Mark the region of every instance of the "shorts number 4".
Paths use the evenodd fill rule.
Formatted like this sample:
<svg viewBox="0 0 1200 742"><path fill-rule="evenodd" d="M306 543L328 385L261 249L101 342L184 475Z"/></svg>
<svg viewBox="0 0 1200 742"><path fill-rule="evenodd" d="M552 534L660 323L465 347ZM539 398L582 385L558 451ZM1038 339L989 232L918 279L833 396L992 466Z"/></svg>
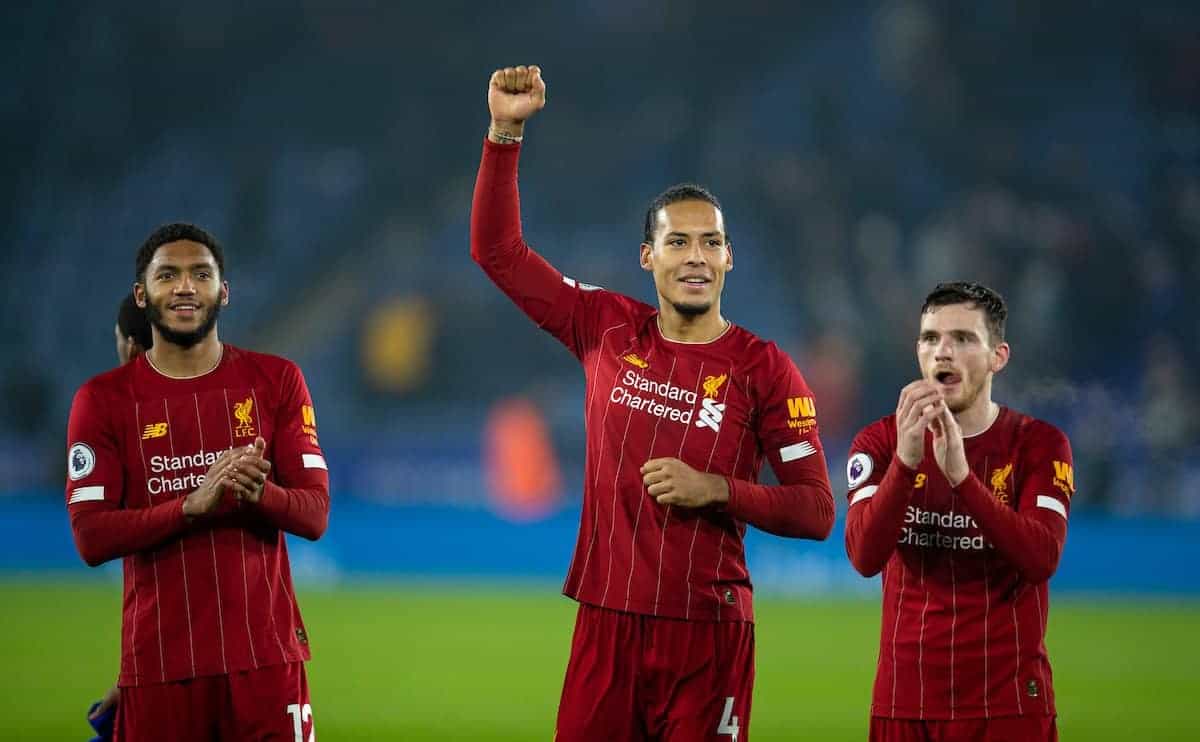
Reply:
<svg viewBox="0 0 1200 742"><path fill-rule="evenodd" d="M723 713L717 729L717 736L729 735L731 742L737 742L739 733L738 717L733 715L734 697L726 697Z"/></svg>

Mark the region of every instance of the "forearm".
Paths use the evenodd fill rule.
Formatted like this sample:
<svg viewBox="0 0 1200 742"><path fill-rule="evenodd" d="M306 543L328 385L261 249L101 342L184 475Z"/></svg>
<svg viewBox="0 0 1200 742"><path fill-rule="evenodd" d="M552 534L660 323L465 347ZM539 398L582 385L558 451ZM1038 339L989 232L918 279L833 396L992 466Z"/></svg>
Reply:
<svg viewBox="0 0 1200 742"><path fill-rule="evenodd" d="M888 469L873 495L850 505L848 510L845 534L846 550L851 563L860 574L870 578L881 571L896 547L914 487L917 472L909 468L894 456Z"/></svg>
<svg viewBox="0 0 1200 742"><path fill-rule="evenodd" d="M318 486L306 488L286 488L268 480L264 486L260 500L255 506L267 521L281 530L314 541L320 538L327 528L330 503L328 486Z"/></svg>
<svg viewBox="0 0 1200 742"><path fill-rule="evenodd" d="M97 566L109 560L153 548L182 533L189 523L183 513L181 500L173 499L151 507L138 509L88 510L77 509L71 513L71 525L78 552L89 566Z"/></svg>
<svg viewBox="0 0 1200 742"><path fill-rule="evenodd" d="M966 509L977 523L983 535L995 548L997 553L1016 569L1026 581L1034 584L1046 581L1053 575L1057 567L1065 538L1065 520L1055 513L1046 510L1046 521L1040 520L1037 515L1015 511L997 501L973 473L955 488Z"/></svg>
<svg viewBox="0 0 1200 742"><path fill-rule="evenodd" d="M831 534L835 516L835 509L831 490L827 476L814 475L785 485L764 485L726 477L729 490L729 498L725 508L731 515L763 531L785 537L824 540Z"/></svg>

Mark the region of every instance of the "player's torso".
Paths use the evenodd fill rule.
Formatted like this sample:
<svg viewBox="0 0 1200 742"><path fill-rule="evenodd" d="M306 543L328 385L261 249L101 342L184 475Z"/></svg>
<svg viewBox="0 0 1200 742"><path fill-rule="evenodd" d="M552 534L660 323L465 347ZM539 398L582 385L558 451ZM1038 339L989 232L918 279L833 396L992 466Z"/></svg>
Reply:
<svg viewBox="0 0 1200 742"><path fill-rule="evenodd" d="M639 325L632 322L608 330L583 361L587 381L586 418L588 445L584 509L579 540L566 591L583 601L618 609L690 619L751 619L750 588L742 547L743 525L714 508L691 509L661 505L646 493L640 467L651 458L677 458L697 471L754 480L762 460L754 429L756 393L744 359L736 355L741 344L736 336L704 346L664 341L652 322Z"/></svg>
<svg viewBox="0 0 1200 742"><path fill-rule="evenodd" d="M998 555L939 469L932 454L932 439L927 435L925 459L920 466L897 546L884 571L879 674L876 681L873 713L912 718L950 718L1021 713L1050 704L1049 671L1042 648L1046 586L1024 584L1016 570ZM1016 511L1025 471L1017 453L1021 450L1019 415L1007 410L987 432L963 441L969 467L1001 504ZM1014 679L1022 673L1038 678L1037 688L1017 688ZM896 440L893 422L890 440Z"/></svg>

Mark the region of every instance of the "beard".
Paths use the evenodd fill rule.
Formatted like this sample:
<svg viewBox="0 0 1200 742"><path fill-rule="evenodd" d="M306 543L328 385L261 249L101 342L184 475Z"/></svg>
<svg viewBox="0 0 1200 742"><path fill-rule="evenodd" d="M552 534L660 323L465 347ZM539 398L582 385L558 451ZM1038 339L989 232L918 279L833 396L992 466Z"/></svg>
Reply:
<svg viewBox="0 0 1200 742"><path fill-rule="evenodd" d="M671 302L673 308L681 315L685 317L696 317L705 314L710 310L712 306L711 302L692 304L680 302Z"/></svg>
<svg viewBox="0 0 1200 742"><path fill-rule="evenodd" d="M145 310L148 321L155 327L166 342L176 345L186 350L191 348L206 338L214 329L220 312L221 306L219 302L213 304L202 323L195 330L185 331L175 330L167 326L164 320L162 311L152 302L148 302Z"/></svg>
<svg viewBox="0 0 1200 742"><path fill-rule="evenodd" d="M977 400L983 389L983 384L981 383L969 389L965 389L959 401L953 402L947 401L947 407L952 414L958 414L971 408Z"/></svg>

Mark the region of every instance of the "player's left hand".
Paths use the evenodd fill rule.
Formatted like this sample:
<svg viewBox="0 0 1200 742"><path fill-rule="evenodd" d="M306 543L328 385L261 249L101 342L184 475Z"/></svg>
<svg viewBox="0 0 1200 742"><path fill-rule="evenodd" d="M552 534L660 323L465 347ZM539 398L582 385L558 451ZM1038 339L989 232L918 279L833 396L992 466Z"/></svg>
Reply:
<svg viewBox="0 0 1200 742"><path fill-rule="evenodd" d="M230 477L234 483L232 490L237 499L254 504L260 501L272 464L264 458L265 440L259 435L252 446L249 446L236 456L230 468Z"/></svg>
<svg viewBox="0 0 1200 742"><path fill-rule="evenodd" d="M727 502L729 498L728 485L724 478L716 475L700 472L676 458L660 458L647 461L641 468L644 483L648 493L656 499L659 504L694 508L703 507L714 503Z"/></svg>
<svg viewBox="0 0 1200 742"><path fill-rule="evenodd" d="M966 458L962 430L953 414L942 401L940 414L928 425L933 434L933 450L935 459L939 467L950 483L952 487L958 487L970 472Z"/></svg>

